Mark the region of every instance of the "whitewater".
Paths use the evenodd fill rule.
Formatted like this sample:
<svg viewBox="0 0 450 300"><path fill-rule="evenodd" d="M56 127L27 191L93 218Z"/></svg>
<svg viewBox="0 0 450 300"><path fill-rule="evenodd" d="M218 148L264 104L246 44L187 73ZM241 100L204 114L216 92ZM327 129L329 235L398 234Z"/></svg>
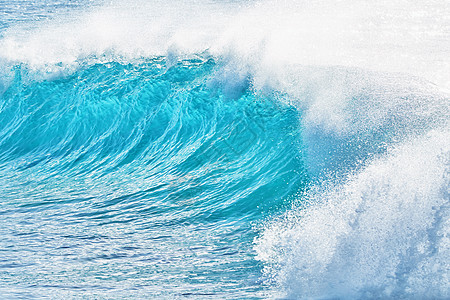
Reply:
<svg viewBox="0 0 450 300"><path fill-rule="evenodd" d="M0 299L450 299L450 175L450 2L444 0L358 1L184 0L165 1L121 0L0 0Z"/></svg>

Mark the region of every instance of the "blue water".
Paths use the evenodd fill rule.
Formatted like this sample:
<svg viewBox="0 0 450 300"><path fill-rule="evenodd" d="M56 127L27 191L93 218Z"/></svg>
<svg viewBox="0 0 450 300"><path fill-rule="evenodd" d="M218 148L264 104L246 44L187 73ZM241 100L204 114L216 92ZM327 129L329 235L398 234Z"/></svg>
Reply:
<svg viewBox="0 0 450 300"><path fill-rule="evenodd" d="M221 86L207 81L218 67L213 59L194 59L181 61L169 68L165 58L156 58L137 64L124 65L114 62L89 66L66 77L49 81L24 82L27 70L17 66L14 79L2 96L1 131L2 223L7 225L1 229L7 251L3 263L8 275L6 283L21 289L43 292L87 282L78 288L116 293L117 281L130 282L120 286L126 290L142 286L143 291L157 291L175 281L182 290L166 288L166 292L181 293L207 293L218 295L227 291L237 296L248 290L257 290L258 266L250 249L253 236L252 223L283 204L284 200L303 187L306 179L300 156L296 151L299 129L295 124L299 114L289 106L275 106L276 94L269 98L257 94L244 85L238 98L232 99L224 95ZM219 290L214 289L218 282L228 282ZM20 275L31 270L25 279Z"/></svg>
<svg viewBox="0 0 450 300"><path fill-rule="evenodd" d="M46 1L0 1L0 124L0 298L9 299L124 299L183 299L344 298L445 298L449 295L448 272L448 113L448 96L423 80L404 75L337 67L294 67L278 81L268 76L262 85L258 68L248 59L208 51L179 51L170 46L168 51L151 55L141 49L130 55L133 43L117 44L115 40L92 39L80 28L80 37L56 26L72 15L87 22L82 13L98 12L101 1ZM210 2L204 6L245 7L249 2ZM298 78L291 83L282 78Z"/></svg>

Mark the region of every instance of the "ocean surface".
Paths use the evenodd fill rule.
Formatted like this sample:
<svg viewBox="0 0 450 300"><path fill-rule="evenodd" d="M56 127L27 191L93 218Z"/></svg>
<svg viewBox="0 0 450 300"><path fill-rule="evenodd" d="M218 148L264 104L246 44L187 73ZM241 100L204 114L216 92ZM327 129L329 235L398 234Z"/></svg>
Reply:
<svg viewBox="0 0 450 300"><path fill-rule="evenodd" d="M0 299L450 299L450 2L444 0L406 1L294 1L184 0L165 1L85 0L0 0Z"/></svg>

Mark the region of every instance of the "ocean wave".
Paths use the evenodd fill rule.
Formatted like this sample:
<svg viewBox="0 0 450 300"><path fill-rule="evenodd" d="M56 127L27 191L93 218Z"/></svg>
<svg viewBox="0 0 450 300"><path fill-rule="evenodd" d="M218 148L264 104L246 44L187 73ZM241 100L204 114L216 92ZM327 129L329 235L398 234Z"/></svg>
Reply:
<svg viewBox="0 0 450 300"><path fill-rule="evenodd" d="M273 298L449 298L448 239L449 83L450 5L434 0L425 3L380 1L376 3L341 1L183 1L140 1L78 2L72 7L53 3L25 5L25 14L11 3L5 8L14 16L0 24L0 204L4 253L0 257L4 273L0 295L7 297L128 297ZM30 13L29 6L43 15Z"/></svg>

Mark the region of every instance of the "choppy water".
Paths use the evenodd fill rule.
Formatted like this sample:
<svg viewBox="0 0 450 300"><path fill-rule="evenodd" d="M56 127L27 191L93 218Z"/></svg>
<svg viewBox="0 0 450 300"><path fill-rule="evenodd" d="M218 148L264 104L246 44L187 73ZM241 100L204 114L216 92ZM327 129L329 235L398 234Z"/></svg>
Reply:
<svg viewBox="0 0 450 300"><path fill-rule="evenodd" d="M192 1L163 2L125 1L0 1L0 297L5 299L66 298L120 299L173 298L213 299L310 298L317 299L417 298L444 299L450 297L449 196L449 96L450 6L444 1L388 3L352 5L348 2Z"/></svg>

